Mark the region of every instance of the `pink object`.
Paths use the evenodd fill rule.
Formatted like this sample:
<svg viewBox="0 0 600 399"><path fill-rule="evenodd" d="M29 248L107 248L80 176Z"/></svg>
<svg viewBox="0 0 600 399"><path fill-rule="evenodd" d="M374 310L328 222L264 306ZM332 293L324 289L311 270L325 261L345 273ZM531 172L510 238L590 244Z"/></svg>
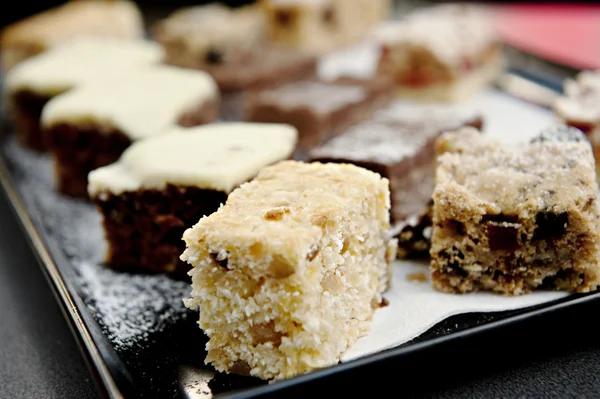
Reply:
<svg viewBox="0 0 600 399"><path fill-rule="evenodd" d="M496 7L495 24L502 38L508 45L556 63L579 69L600 69L600 6L576 4L521 4L501 6Z"/></svg>

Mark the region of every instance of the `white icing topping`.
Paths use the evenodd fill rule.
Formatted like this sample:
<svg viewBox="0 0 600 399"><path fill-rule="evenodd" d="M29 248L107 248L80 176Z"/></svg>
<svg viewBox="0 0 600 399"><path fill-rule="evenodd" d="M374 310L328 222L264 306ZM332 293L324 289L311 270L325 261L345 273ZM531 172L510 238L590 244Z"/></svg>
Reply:
<svg viewBox="0 0 600 399"><path fill-rule="evenodd" d="M55 97L47 103L42 114L42 125L46 127L59 123L77 123L83 121L92 121L111 126L116 128L133 140L156 134L176 126L181 115L188 111L200 110L201 106L208 101L218 99L218 88L213 79L206 72L163 65L144 67L114 76L102 78Z"/></svg>
<svg viewBox="0 0 600 399"><path fill-rule="evenodd" d="M279 88L264 92L261 96L260 103L271 103L285 109L304 108L311 108L320 113L328 113L342 108L350 104L364 101L366 94L365 89L359 86L345 85L339 85L317 82L298 82L279 87Z"/></svg>
<svg viewBox="0 0 600 399"><path fill-rule="evenodd" d="M177 128L164 134L136 142L126 150L117 163L92 171L89 175L89 191L90 195L108 191L117 194L126 191L133 191L143 188L162 188L167 184L187 186L230 192L236 187L254 177L262 167L290 157L294 150L297 140L297 130L290 125L278 124L241 123L219 123L190 128Z"/></svg>
<svg viewBox="0 0 600 399"><path fill-rule="evenodd" d="M564 83L564 95L556 100L554 108L557 113L562 117L572 121L594 124L600 124L600 70L596 71L583 71L578 74L575 79L566 79Z"/></svg>
<svg viewBox="0 0 600 399"><path fill-rule="evenodd" d="M420 9L410 14L403 20L385 23L374 30L373 35L374 39L386 46L396 48L402 51L403 47L411 48L416 46L426 48L443 63L452 66L457 66L462 64L466 58L476 58L491 45L498 41L497 34L490 21L485 10L476 6L446 4Z"/></svg>
<svg viewBox="0 0 600 399"><path fill-rule="evenodd" d="M80 84L111 75L119 74L132 68L161 62L163 58L162 48L157 43L141 40L129 40L95 36L80 36L37 56L31 58L19 64L10 70L6 77L6 88L9 92L24 89L47 95L59 94Z"/></svg>

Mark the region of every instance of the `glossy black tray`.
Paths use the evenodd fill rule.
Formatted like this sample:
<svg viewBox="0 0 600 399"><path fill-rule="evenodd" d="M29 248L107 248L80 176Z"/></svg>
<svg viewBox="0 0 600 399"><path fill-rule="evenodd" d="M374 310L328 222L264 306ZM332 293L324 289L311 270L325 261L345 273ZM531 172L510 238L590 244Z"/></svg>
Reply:
<svg viewBox="0 0 600 399"><path fill-rule="evenodd" d="M50 186L51 164L47 156L34 154L20 148L12 134L5 134L0 144L0 181L36 253L103 395L116 398L155 397L205 398L210 397L255 397L285 395L289 397L297 388L343 381L345 374L355 382L362 369L387 368L424 354L427 350L474 337L480 332L498 329L522 320L592 300L600 296L598 292L582 295L575 295L529 308L506 312L461 314L445 320L411 341L392 349L284 381L269 384L254 378L215 373L203 363L206 338L196 325L197 315L184 309L173 297L173 293L164 293L158 308L143 304L138 307L132 306L131 310L142 311L131 315L132 324L141 323L147 327L143 335L130 337L123 332L132 326L116 326L129 339L125 344L107 329L107 325L116 322L99 316L99 306L89 294L89 287L80 287L82 268L74 266L82 256L98 250L93 244L101 240L99 226L89 231L93 208L86 202L59 197ZM560 90L561 80L550 76L512 71L518 75L554 90ZM169 278L122 274L127 280L140 285L143 294L147 278ZM150 289L182 289L188 285L187 281L172 281L165 286L158 284ZM169 306L182 308L174 312Z"/></svg>

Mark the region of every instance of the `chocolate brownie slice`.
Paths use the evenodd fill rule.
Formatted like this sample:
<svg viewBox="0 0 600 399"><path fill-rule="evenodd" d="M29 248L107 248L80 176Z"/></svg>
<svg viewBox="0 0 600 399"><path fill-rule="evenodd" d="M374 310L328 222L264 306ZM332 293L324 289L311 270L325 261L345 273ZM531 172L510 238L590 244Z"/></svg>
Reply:
<svg viewBox="0 0 600 399"><path fill-rule="evenodd" d="M433 191L435 168L435 141L444 131L456 129L467 125L482 129L483 121L479 112L468 108L449 106L421 106L398 102L377 111L371 119L354 126L341 135L333 139L323 146L312 150L309 154L309 160L324 162L351 163L372 170L389 179L392 202L392 223L398 223L413 215L420 213L430 199Z"/></svg>
<svg viewBox="0 0 600 399"><path fill-rule="evenodd" d="M273 123L288 123L296 127L299 132L299 150L298 157L303 158L308 150L324 143L353 125L369 118L375 110L387 104L393 98L388 79L378 78L370 80L348 79L340 79L331 82L314 80L291 83L274 88L251 93L247 96L245 104L245 119L249 121Z"/></svg>

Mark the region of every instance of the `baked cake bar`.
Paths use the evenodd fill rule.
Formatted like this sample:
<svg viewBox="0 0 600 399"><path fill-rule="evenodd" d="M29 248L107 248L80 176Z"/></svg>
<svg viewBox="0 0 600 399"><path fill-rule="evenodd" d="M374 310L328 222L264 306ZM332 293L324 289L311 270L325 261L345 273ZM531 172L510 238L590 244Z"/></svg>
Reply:
<svg viewBox="0 0 600 399"><path fill-rule="evenodd" d="M439 157L433 201L433 229L431 241L431 269L433 285L439 290L458 294L482 289L509 295L523 294L537 288L548 288L581 292L593 290L600 284L599 247L599 214L597 200L598 187L590 145L579 130L562 126L558 126L543 132L529 143L518 146L505 146L471 129L446 134L440 140L447 151Z"/></svg>
<svg viewBox="0 0 600 399"><path fill-rule="evenodd" d="M268 33L270 41L280 47L316 54L321 54L350 45L366 37L372 28L380 22L388 17L391 10L391 0L262 0L261 4L267 16Z"/></svg>
<svg viewBox="0 0 600 399"><path fill-rule="evenodd" d="M103 225L108 246L106 261L112 267L131 270L135 269L173 273L184 276L190 266L178 259L185 247L182 237L184 230L195 224L204 216L215 212L234 188L254 177L262 167L287 158L292 154L297 138L297 131L292 126L272 124L219 123L190 128L176 128L164 134L137 141L124 152L118 162L92 171L89 176L89 194L103 216Z"/></svg>
<svg viewBox="0 0 600 399"><path fill-rule="evenodd" d="M569 78L564 81L564 95L558 98L554 105L554 113L565 123L579 129L586 135L592 146L596 160L600 160L600 70L596 71L582 71L574 78ZM597 161L597 174L600 169Z"/></svg>
<svg viewBox="0 0 600 399"><path fill-rule="evenodd" d="M213 122L218 114L219 92L214 80L205 72L162 65L144 67L82 85L49 101L42 113L42 124L46 141L55 161L58 190L64 194L87 197L87 175L91 170L113 163L133 141L162 133L177 125L189 127Z"/></svg>
<svg viewBox="0 0 600 399"><path fill-rule="evenodd" d="M342 79L332 82L309 80L287 84L275 88L249 93L246 99L244 108L245 120L256 122L287 123L296 127L299 132L299 157L303 157L302 153L315 146L320 145L336 135L341 133L350 126L370 117L375 110L391 101L393 95L388 80L382 79L365 80L353 79Z"/></svg>
<svg viewBox="0 0 600 399"><path fill-rule="evenodd" d="M337 363L342 353L359 337L367 333L374 310L379 307L388 282L389 265L393 260L395 243L388 238L389 220L389 192L387 180L374 173L352 165L325 164L284 161L262 170L252 182L243 185L232 193L224 206L184 233L187 248L181 258L192 265L192 295L185 303L192 309L198 308L200 312L199 324L208 337L206 362L212 364L219 371L251 375L264 379L285 378Z"/></svg>
<svg viewBox="0 0 600 399"><path fill-rule="evenodd" d="M264 15L261 9L253 6L238 8L230 8L217 4L180 9L155 25L154 36L163 47L166 54L166 62L173 65L204 70L216 80L222 93L223 105L221 115L224 119L238 120L242 118L243 95L245 91L277 86L281 84L304 79L315 78L317 69L317 57L297 52L272 48L265 41Z"/></svg>
<svg viewBox="0 0 600 399"><path fill-rule="evenodd" d="M44 106L50 99L83 83L114 74L125 72L130 69L161 62L163 55L161 47L152 42L140 40L118 40L113 38L95 37L87 37L75 38L40 55L30 58L10 70L6 76L4 90L11 119L14 123L20 142L28 148L42 151L47 148L40 130L40 117Z"/></svg>
<svg viewBox="0 0 600 399"><path fill-rule="evenodd" d="M265 36L264 15L255 7L248 6L240 8L230 8L219 3L206 5L181 8L154 25L153 32L155 39L163 45L166 56L166 61L172 64L192 68L214 68L219 65L232 63L238 65L248 60L264 44Z"/></svg>
<svg viewBox="0 0 600 399"><path fill-rule="evenodd" d="M503 66L501 44L485 11L476 6L457 4L445 4L417 10L410 14L403 20L382 25L374 32L374 36L382 47L378 68L380 73L391 74L394 78L399 96L421 101L458 101L471 97L499 76Z"/></svg>
<svg viewBox="0 0 600 399"><path fill-rule="evenodd" d="M108 1L92 0L90 1L71 1L57 7L22 20L3 29L0 39L0 47L2 62L2 68L6 71L25 59L32 57L78 36L87 35L110 37L124 39L134 39L143 38L144 30L142 15L133 1Z"/></svg>
<svg viewBox="0 0 600 399"><path fill-rule="evenodd" d="M324 162L351 163L376 172L390 181L392 208L392 223L401 222L410 216L421 212L431 197L434 185L435 165L435 141L444 131L453 130L467 125L482 129L483 121L479 112L471 108L452 106L420 106L401 102L397 102L375 112L372 118L352 127L342 134L334 138L324 145L309 152L309 160Z"/></svg>

